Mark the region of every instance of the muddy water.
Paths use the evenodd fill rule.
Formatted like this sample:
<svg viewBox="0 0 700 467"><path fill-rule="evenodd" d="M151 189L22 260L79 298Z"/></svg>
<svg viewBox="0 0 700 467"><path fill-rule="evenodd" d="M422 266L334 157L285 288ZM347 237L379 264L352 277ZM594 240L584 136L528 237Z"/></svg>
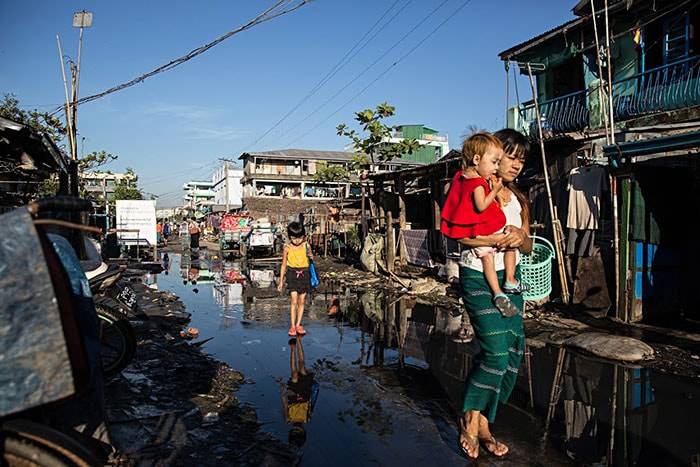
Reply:
<svg viewBox="0 0 700 467"><path fill-rule="evenodd" d="M264 430L299 447L303 452L303 465L465 465L459 450L454 422L466 377L478 348L475 343L459 344L452 339L461 318L439 308L405 298L389 297L372 290L359 294L348 289L316 295L306 309L304 324L309 334L290 343L288 299L275 293L276 266L252 264L242 269L241 264L204 257L170 255L167 271L155 277L155 286L179 295L193 316L192 325L199 328L201 338L214 338L205 345L208 352L246 374L247 382L237 394L240 400L256 409ZM482 451L481 465L698 465L700 404L697 381L657 373L645 368L619 366L555 348L531 345L521 368L518 385L508 406L501 406L494 431L512 449L507 459L497 460Z"/></svg>

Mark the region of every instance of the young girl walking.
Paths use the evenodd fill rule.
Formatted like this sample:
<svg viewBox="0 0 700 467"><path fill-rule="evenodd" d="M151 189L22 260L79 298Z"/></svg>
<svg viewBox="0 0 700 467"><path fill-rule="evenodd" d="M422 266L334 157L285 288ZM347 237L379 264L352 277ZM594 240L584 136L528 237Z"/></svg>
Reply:
<svg viewBox="0 0 700 467"><path fill-rule="evenodd" d="M463 145L463 171L458 171L453 179L451 188L442 211L441 231L448 237L455 239L468 238L475 238L504 232L506 219L497 199L497 195L503 188L503 181L496 176L503 151L500 141L489 133L477 133L468 138ZM481 260L484 277L493 294L493 303L504 316L513 316L519 311L506 294L520 294L528 289L527 285L521 283L515 278L516 260L516 250L508 250L504 252L505 280L503 286L499 283L494 260L495 248L485 246L470 249L467 253L473 255Z"/></svg>
<svg viewBox="0 0 700 467"><path fill-rule="evenodd" d="M290 328L288 332L288 336L305 335L306 331L301 324L305 303L306 293L311 290L311 284L309 270L309 260L311 252L306 241L304 226L298 222L291 222L287 228L289 242L284 246L278 290L282 292L285 282L289 291L291 300L290 307Z"/></svg>

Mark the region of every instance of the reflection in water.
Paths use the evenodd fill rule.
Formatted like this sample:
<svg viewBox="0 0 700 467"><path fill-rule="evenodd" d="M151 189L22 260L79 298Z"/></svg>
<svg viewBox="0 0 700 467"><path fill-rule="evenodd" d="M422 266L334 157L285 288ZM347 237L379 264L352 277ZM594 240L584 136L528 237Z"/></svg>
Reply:
<svg viewBox="0 0 700 467"><path fill-rule="evenodd" d="M281 384L282 398L282 408L285 421L290 427L288 439L289 443L300 448L306 441L307 436L305 426L309 422L317 400L319 391L319 384L315 381L313 373L307 371L305 364L305 358L303 344L303 335L289 340L290 356L289 364L290 370L290 376L286 384Z"/></svg>
<svg viewBox="0 0 700 467"><path fill-rule="evenodd" d="M303 456L310 465L347 464L348 438L359 453L355 463L387 465L423 456L415 465L450 465L460 462L454 419L461 406L465 381L479 348L475 342L464 343L455 338L461 326L461 313L404 296L400 297L378 289L358 291L327 284L327 293L316 293L308 309L308 336L286 344L286 315L289 297L278 294L274 286L278 266L216 261L202 254L199 258L181 257L181 276L188 278L193 264L200 274L207 270L212 277L212 298L219 330L225 330L207 347L257 382L241 389L242 398L253 397L266 428L308 450ZM510 404L501 408L496 428L502 440L511 444L511 465L698 465L700 401L697 381L638 366L620 365L528 339L526 354ZM323 393L323 403L314 406L319 386ZM280 405L278 395L281 386L284 417L279 417ZM308 364L314 377L303 377ZM205 320L207 314L197 313L193 319ZM206 320L194 324L206 330ZM277 383L289 371L288 382ZM173 289L184 297L192 294Z"/></svg>

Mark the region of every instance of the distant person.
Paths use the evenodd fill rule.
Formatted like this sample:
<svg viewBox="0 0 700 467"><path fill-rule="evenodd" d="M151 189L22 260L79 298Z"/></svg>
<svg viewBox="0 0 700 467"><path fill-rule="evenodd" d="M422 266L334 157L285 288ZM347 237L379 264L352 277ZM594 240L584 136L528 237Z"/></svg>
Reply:
<svg viewBox="0 0 700 467"><path fill-rule="evenodd" d="M287 228L289 242L283 247L282 260L278 289L282 293L285 281L291 297L290 310L290 326L288 336L305 335L306 331L301 324L305 303L306 293L311 290L309 267L309 260L312 256L306 240L304 226L298 222L291 222Z"/></svg>
<svg viewBox="0 0 700 467"><path fill-rule="evenodd" d="M190 237L190 249L195 250L199 250L199 239L201 230L195 218L191 217L189 221L187 226Z"/></svg>
<svg viewBox="0 0 700 467"><path fill-rule="evenodd" d="M286 385L282 385L282 403L285 422L292 425L288 438L289 444L301 449L306 440L306 432L303 424L309 423L318 395L319 385L314 379L314 375L306 371L304 359L303 337L299 336L289 340L290 354L290 377Z"/></svg>
<svg viewBox="0 0 700 467"><path fill-rule="evenodd" d="M166 218L163 224L162 231L164 242L167 246L167 242L171 234L171 228L170 223L167 218Z"/></svg>
<svg viewBox="0 0 700 467"><path fill-rule="evenodd" d="M162 242L162 233L163 225L162 221L158 220L156 226L157 240L157 244L163 243Z"/></svg>

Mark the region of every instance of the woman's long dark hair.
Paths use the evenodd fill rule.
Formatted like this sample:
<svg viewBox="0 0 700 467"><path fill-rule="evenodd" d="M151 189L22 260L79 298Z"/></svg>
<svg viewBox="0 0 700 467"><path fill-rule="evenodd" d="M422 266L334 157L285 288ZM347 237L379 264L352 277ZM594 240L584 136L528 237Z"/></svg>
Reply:
<svg viewBox="0 0 700 467"><path fill-rule="evenodd" d="M529 153L530 149L530 144L526 136L515 130L507 128L495 132L493 135L501 142L505 154L513 155L519 158L525 159ZM528 197L519 189L513 181L504 184L517 198L522 208L522 218L529 220L530 205Z"/></svg>

